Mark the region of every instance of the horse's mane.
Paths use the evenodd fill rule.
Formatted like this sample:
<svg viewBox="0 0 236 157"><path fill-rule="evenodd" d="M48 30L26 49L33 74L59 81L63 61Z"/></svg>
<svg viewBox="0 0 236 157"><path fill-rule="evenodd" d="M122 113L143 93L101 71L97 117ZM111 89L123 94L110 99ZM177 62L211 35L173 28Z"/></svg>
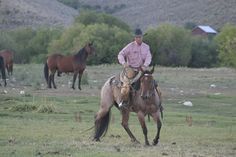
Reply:
<svg viewBox="0 0 236 157"><path fill-rule="evenodd" d="M85 62L88 55L86 52L85 47L82 48L82 50L81 48L77 54L75 54L75 57L79 63L84 63Z"/></svg>

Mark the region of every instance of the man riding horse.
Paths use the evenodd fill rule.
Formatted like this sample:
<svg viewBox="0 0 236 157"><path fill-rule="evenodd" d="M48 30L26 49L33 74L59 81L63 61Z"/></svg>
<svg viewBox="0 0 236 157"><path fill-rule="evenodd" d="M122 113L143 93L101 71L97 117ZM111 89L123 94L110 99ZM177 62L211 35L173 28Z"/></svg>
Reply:
<svg viewBox="0 0 236 157"><path fill-rule="evenodd" d="M119 53L118 55L118 59L119 63L123 65L124 69L123 70L123 75L121 75L120 80L122 81L121 94L121 101L119 104L119 108L127 107L128 105L131 82L130 80L135 78L138 74L140 70L142 71L146 71L148 66L150 65L152 58L152 54L151 56L149 45L143 42L143 35L141 29L137 28L134 33L135 34L134 41L125 46ZM161 99L161 94L156 82L156 89L159 96Z"/></svg>

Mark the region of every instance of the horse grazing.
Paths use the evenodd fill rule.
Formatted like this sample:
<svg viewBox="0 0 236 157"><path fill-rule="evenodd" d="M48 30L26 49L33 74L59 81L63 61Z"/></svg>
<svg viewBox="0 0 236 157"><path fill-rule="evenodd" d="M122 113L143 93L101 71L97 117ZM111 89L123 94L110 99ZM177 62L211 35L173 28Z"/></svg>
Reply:
<svg viewBox="0 0 236 157"><path fill-rule="evenodd" d="M129 112L133 112L137 113L138 118L142 128L145 140L145 144L149 146L149 142L147 136L147 128L145 122L145 116L150 114L157 125L157 133L153 141L153 145L156 145L159 141L160 132L162 124L160 118L160 112L162 115L162 110L160 110L161 102L160 98L157 93L155 86L154 80L152 74L154 71L154 66L151 71L146 71L142 72L141 76L139 77L140 85L139 89L135 90L131 88L129 104L126 108L120 109L122 116L122 122L121 124L130 137L132 142L136 142L139 143L129 128L128 124L129 116ZM108 128L111 107L114 105L118 108L118 104L120 103L121 99L121 83L119 80L119 76L115 76L108 79L103 86L101 91L101 95L100 108L96 115L95 122L95 128L94 141L100 141L100 137L105 135Z"/></svg>
<svg viewBox="0 0 236 157"><path fill-rule="evenodd" d="M0 56L2 56L4 60L4 66L7 70L9 77L11 73L12 76L13 70L13 52L9 50L3 50L1 51L0 52Z"/></svg>
<svg viewBox="0 0 236 157"><path fill-rule="evenodd" d="M74 73L73 78L72 88L75 89L75 82L78 74L79 74L79 78L78 87L81 91L81 85L80 87L81 82L81 78L84 70L85 70L86 66L86 60L88 56L94 52L93 44L92 43L88 43L76 54L75 55L65 56L61 54L53 54L47 58L47 60L44 67L44 75L49 88L53 87L51 85L52 82L54 88L56 89L57 88L54 81L54 76L57 70L58 73L66 72L64 73L70 73L70 72Z"/></svg>
<svg viewBox="0 0 236 157"><path fill-rule="evenodd" d="M6 82L6 78L5 69L4 60L2 56L0 56L0 67L2 79L4 80L4 85L5 87L7 83ZM1 87L1 83L0 85Z"/></svg>

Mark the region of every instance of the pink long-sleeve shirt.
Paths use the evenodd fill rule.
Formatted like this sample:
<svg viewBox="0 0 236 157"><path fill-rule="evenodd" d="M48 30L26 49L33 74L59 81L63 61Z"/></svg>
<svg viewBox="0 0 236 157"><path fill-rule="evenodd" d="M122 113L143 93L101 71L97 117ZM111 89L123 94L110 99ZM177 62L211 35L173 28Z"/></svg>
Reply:
<svg viewBox="0 0 236 157"><path fill-rule="evenodd" d="M127 62L129 66L134 67L132 68L137 68L143 65L147 67L151 62L152 55L151 57L151 55L149 46L145 43L143 41L141 45L139 45L134 41L130 43L119 52L118 57L119 63L123 65L123 64Z"/></svg>

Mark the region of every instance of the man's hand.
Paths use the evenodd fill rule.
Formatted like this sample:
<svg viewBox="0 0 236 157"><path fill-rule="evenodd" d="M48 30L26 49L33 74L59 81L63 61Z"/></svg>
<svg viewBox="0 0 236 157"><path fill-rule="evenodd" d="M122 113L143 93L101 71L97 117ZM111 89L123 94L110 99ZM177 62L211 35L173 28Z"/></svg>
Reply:
<svg viewBox="0 0 236 157"><path fill-rule="evenodd" d="M146 71L147 69L147 67L143 65L141 67L142 71Z"/></svg>
<svg viewBox="0 0 236 157"><path fill-rule="evenodd" d="M123 66L124 68L129 67L128 63L124 63Z"/></svg>

